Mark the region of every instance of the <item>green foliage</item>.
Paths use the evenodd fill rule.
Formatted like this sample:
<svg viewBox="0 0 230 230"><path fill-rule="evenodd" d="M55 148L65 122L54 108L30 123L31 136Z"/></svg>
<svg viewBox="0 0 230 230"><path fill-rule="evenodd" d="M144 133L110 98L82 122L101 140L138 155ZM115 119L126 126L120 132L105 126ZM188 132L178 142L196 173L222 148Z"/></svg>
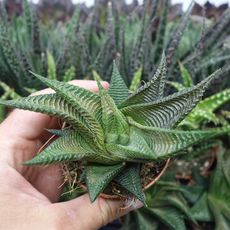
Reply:
<svg viewBox="0 0 230 230"><path fill-rule="evenodd" d="M207 122L212 122L216 124L221 123L221 120L213 113L223 105L230 101L230 89L227 89L215 94L199 102L195 108L181 124L182 126L185 125L195 129L199 128L202 123Z"/></svg>
<svg viewBox="0 0 230 230"><path fill-rule="evenodd" d="M192 4L184 15L173 21L168 20L170 13L170 5L168 0L162 1L149 1L147 5L133 12L129 15L120 14L117 8L118 4L114 2L106 7L97 2L91 13L82 21L80 12L76 10L71 19L67 22L62 24L51 22L44 24L37 16L37 12L24 0L23 5L23 14L19 17L14 17L12 21L7 21L4 6L1 10L1 28L2 34L0 44L2 48L0 67L5 70L0 73L0 79L12 87L22 96L29 95L25 88L41 89L45 86L31 75L29 70L48 77L52 66L56 65L56 76L58 80L66 79L65 73L72 67L76 69L70 78L92 78L92 69L96 70L103 80L110 80L114 58L118 60L117 64L124 80L128 87L130 87L134 76L141 67L142 72L137 74L138 78L145 81L151 79L160 61L160 54L165 50L168 68L167 79L177 81L180 69L176 66L178 59L192 73L194 82L199 82L220 67L225 66L222 76L227 76L228 70L227 64L230 59L227 49L224 49L229 31L222 33L224 26L228 25L230 18L227 10L218 22L210 26L206 33L201 33L203 23L195 23L190 16ZM48 63L47 50L53 57L52 65ZM218 85L226 87L227 82L226 78ZM170 92L165 90L166 95ZM213 46L213 41L217 41Z"/></svg>
<svg viewBox="0 0 230 230"><path fill-rule="evenodd" d="M60 137L27 164L46 164L64 162L68 164L82 164L79 181L88 187L91 201L94 201L101 192L111 193L113 185L128 196L133 196L149 205L129 215L125 221L124 229L162 229L162 224L172 229L185 229L185 219L187 224L191 221L215 221L217 226L228 229L229 221L226 215L229 211L224 202L228 202L222 194L229 192L229 187L207 179L193 175L194 186L181 186L176 183L162 182L153 187L144 195L142 189L143 178L140 178L140 170L149 162L157 162L185 153L181 159L191 165L187 171L193 168L192 163L199 161L199 156L212 151L217 145L216 137L229 132L229 111L218 112L223 104L227 110L230 98L229 85L229 34L230 12L228 8L216 22L210 21L207 29L205 18L199 21L190 15L193 3L185 13L171 21L171 12L170 1L145 1L145 5L136 9L128 15L120 8L117 1L104 5L97 1L89 14L84 16L77 9L68 22L60 22L40 20L36 11L27 0L23 0L23 12L21 16L8 17L3 1L0 10L0 82L1 96L0 118L2 121L6 114L6 105L45 113L59 117L71 125L65 130L49 130L49 133ZM96 72L100 93L96 94L75 86L64 83L76 78L85 79L92 79ZM21 98L46 86L52 88L56 94L45 95ZM228 174L229 162L227 152L223 158L221 178L225 177L223 184L230 181ZM99 75L101 80L111 81L109 92L102 90L99 80ZM223 128L205 130L210 121L212 125L222 125ZM212 185L221 188L220 195L208 188ZM179 92L172 95L169 85ZM210 89L201 100L208 86ZM179 130L171 130L179 124ZM67 192L73 189L72 185L67 188ZM223 69L211 75L218 68ZM31 71L40 74L34 76ZM186 131L194 128L198 131ZM192 213L188 208L192 204ZM214 166L213 176L217 170ZM181 194L187 198L188 204ZM162 52L166 55L161 59ZM215 82L210 87L211 80ZM5 99L15 99L9 102ZM43 78L38 75L48 76ZM177 171L174 167L173 174Z"/></svg>
<svg viewBox="0 0 230 230"><path fill-rule="evenodd" d="M186 229L185 224L185 219L188 219L195 223L195 221L193 217L187 202L183 196L183 192L180 191L180 187L177 183L171 182L167 181L161 181L146 191L146 196L147 206L133 212L125 217L124 224L121 229L123 230L140 229L160 229L164 227L168 227L170 229Z"/></svg>
<svg viewBox="0 0 230 230"><path fill-rule="evenodd" d="M170 130L176 123L186 116L200 99L211 80L215 78L216 72L197 85L168 97L163 97L166 71L164 54L161 63L152 80L144 85L128 96L128 90L115 64L113 68L112 75L111 86L108 92L102 87L98 75L94 73L95 79L98 84L99 94L93 93L79 87L65 83L35 75L43 83L55 91L55 94L51 94L28 97L9 101L1 100L0 104L17 108L40 112L59 117L72 126L63 132L60 137L34 158L24 164L28 165L47 164L62 162L68 162L73 161L82 162L86 171L86 183L92 202L106 188L110 186L110 182L114 181L133 196L145 203L145 199L142 190L142 183L140 175L140 168L147 162L158 162L179 154L185 149L192 145L229 132L230 128L228 127L203 131L190 131ZM163 217L161 211L155 210L156 215ZM97 178L104 178L99 184ZM136 106L138 107L138 111L132 110ZM142 115L137 117L138 113Z"/></svg>
<svg viewBox="0 0 230 230"><path fill-rule="evenodd" d="M229 180L230 176L229 167L230 158L229 152L223 150L218 152L217 157L217 165L211 176L207 182L207 189L204 183L200 184L199 182L193 187L188 186L186 190L187 190L188 194L193 193L193 189L199 189L200 193L193 205L191 209L192 214L194 218L198 221L215 221L215 229L229 229L230 225L229 212L230 214L230 203L228 193L230 186Z"/></svg>
<svg viewBox="0 0 230 230"><path fill-rule="evenodd" d="M56 65L53 57L51 53L47 52L47 56L48 72L48 78L54 80L56 80L57 79L56 74Z"/></svg>
<svg viewBox="0 0 230 230"><path fill-rule="evenodd" d="M189 128L195 129L199 129L203 123L213 122L214 124L218 124L222 122L221 119L219 119L215 113L219 108L230 101L230 89L226 89L224 90L204 99L197 104L196 106L188 116L181 122L180 126L185 126ZM183 82L182 84L175 82L166 82L170 85L175 88L179 91L182 91L189 87L193 86L193 84L191 76L187 69L182 65L184 64L179 63L182 78Z"/></svg>
<svg viewBox="0 0 230 230"><path fill-rule="evenodd" d="M129 91L134 91L138 89L140 85L142 73L142 68L138 68L140 69L135 72L137 73L135 73L133 78L129 89L131 90Z"/></svg>

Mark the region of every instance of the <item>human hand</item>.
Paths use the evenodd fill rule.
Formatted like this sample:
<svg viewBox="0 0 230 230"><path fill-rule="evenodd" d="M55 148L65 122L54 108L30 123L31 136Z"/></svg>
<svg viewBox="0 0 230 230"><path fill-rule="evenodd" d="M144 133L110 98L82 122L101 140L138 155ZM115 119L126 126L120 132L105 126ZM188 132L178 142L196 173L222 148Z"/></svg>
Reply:
<svg viewBox="0 0 230 230"><path fill-rule="evenodd" d="M87 194L70 201L59 203L57 202L61 193L60 186L63 182L62 172L59 165L29 167L23 166L22 163L32 158L37 153L40 148L51 136L45 129L51 129L59 127L57 119L51 117L43 114L15 109L0 126L0 218L0 229L9 230L19 229L21 230L34 229L63 230L92 229L96 229L125 214L135 207L127 209L121 209L123 202L119 201L106 200L102 198L98 198L92 205ZM72 81L72 83L93 91L97 91L97 87L95 81ZM50 93L50 89L38 92L38 94L45 93ZM103 81L103 87L108 88L108 84ZM136 203L135 208L141 207L141 203Z"/></svg>

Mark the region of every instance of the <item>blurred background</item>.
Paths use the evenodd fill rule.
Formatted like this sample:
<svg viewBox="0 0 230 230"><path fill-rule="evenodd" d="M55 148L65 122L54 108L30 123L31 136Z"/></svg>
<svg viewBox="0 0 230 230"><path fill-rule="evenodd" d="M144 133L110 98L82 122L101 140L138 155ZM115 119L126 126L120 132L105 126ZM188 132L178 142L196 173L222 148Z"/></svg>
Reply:
<svg viewBox="0 0 230 230"><path fill-rule="evenodd" d="M102 5L107 3L109 0L31 0L30 2L38 7L41 15L46 16L50 18L54 17L61 20L66 20L72 16L75 7L79 7L84 14L88 14L92 5L96 2L94 1L100 2ZM208 18L217 17L227 8L230 3L230 1L226 0L215 0L209 1L203 0L199 0L195 5L192 14L194 15L198 15L202 14L202 5L205 7L207 12L206 15ZM13 14L20 15L22 12L22 0L5 0L7 10L9 14ZM116 3L121 9L129 12L133 10L138 4L142 4L144 0L117 0ZM191 1L189 0L184 1L180 0L171 0L171 3L174 7L174 13L180 14L182 10L184 11L188 8ZM4 0L0 0L1 3Z"/></svg>

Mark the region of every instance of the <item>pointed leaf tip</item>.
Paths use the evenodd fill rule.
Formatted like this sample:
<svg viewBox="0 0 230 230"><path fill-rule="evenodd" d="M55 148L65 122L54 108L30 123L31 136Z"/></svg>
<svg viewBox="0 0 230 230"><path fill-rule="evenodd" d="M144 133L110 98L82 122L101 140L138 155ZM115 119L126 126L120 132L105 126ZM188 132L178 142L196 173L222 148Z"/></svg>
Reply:
<svg viewBox="0 0 230 230"><path fill-rule="evenodd" d="M123 187L132 194L139 200L143 203L145 204L145 196L142 190L141 180L140 175L140 164L129 164L131 165L127 165L125 169L115 178L115 181Z"/></svg>
<svg viewBox="0 0 230 230"><path fill-rule="evenodd" d="M156 71L153 75L152 79L144 85L139 88L123 102L122 103L122 104L118 107L123 108L134 105L146 103L150 103L158 99L162 98L164 90L166 74L167 69L166 64L166 59L164 54L163 52L161 61Z"/></svg>
<svg viewBox="0 0 230 230"><path fill-rule="evenodd" d="M118 173L120 173L125 166L123 163L119 163L121 164L113 165L109 165L93 164L89 164L86 168L86 182L89 193L90 198L91 202L94 202L99 195L101 193L102 193L107 186L114 178Z"/></svg>
<svg viewBox="0 0 230 230"><path fill-rule="evenodd" d="M110 87L108 92L111 97L112 97L115 102L116 105L118 105L128 97L129 93L128 89L122 77L119 72L119 70L114 60L113 64L113 68L111 80Z"/></svg>

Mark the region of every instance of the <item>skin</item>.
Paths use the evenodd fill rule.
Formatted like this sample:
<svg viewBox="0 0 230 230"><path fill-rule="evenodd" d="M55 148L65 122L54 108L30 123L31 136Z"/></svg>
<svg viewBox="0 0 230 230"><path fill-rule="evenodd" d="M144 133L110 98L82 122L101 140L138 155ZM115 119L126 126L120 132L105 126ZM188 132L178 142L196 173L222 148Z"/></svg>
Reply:
<svg viewBox="0 0 230 230"><path fill-rule="evenodd" d="M121 201L115 201L98 198L92 205L89 200L88 194L67 202L58 203L61 192L60 186L63 182L62 172L59 165L27 167L22 165L23 162L32 158L37 153L39 149L50 137L50 134L44 129L59 128L58 120L49 116L39 113L15 109L10 114L0 126L0 218L0 229L11 230L32 230L40 229L58 230L97 229L104 225L136 208L141 207L142 203L137 203L126 209L120 209L125 204ZM95 81L72 81L71 83L95 92L98 90ZM49 89L46 89L35 94L43 94L53 92ZM108 88L109 84L103 81L103 87Z"/></svg>

